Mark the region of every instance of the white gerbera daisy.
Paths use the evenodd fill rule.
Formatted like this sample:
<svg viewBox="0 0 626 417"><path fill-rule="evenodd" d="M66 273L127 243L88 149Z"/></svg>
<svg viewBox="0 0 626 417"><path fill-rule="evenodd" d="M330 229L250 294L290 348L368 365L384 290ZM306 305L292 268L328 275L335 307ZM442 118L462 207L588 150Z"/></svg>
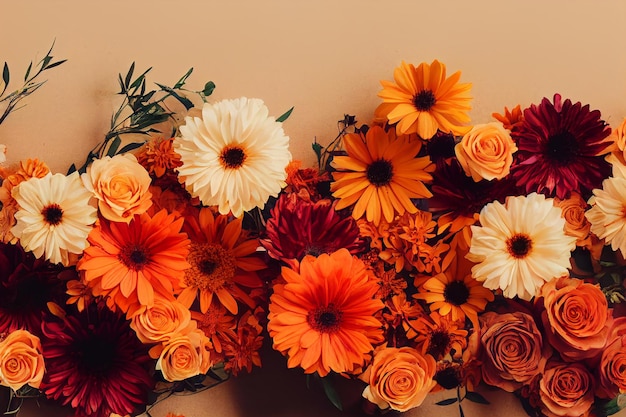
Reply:
<svg viewBox="0 0 626 417"><path fill-rule="evenodd" d="M54 263L69 264L69 253L76 254L81 254L87 245L87 237L92 228L91 225L97 220L97 209L89 204L92 194L83 186L78 173L75 172L68 176L48 173L44 178L32 178L21 183L12 189L12 195L20 207L15 215L17 222L11 231L19 240L25 250L32 251L38 259L44 255L46 259Z"/></svg>
<svg viewBox="0 0 626 417"><path fill-rule="evenodd" d="M269 196L276 196L285 185L286 173L285 168L292 158L288 149L289 139L285 134L281 123L268 116L268 110L261 99L240 98L233 100L225 100L212 104L206 103L202 109L202 117L185 117L185 125L180 127L181 136L174 139L174 148L181 157L183 165L177 169L192 196L199 197L202 203L208 206L217 205L221 214L233 213L237 217L256 207L263 207Z"/></svg>
<svg viewBox="0 0 626 417"><path fill-rule="evenodd" d="M496 201L485 206L480 213L480 226L472 226L472 235L468 259L478 264L472 267L472 275L486 287L492 289L502 289L504 296L510 298L517 296L525 300L530 300L544 283L556 277L568 274L568 269L571 252L575 247L575 238L566 235L564 229L565 221L561 216L561 210L553 205L553 199L546 199L542 194L532 193L527 196L508 197L504 205Z"/></svg>
<svg viewBox="0 0 626 417"><path fill-rule="evenodd" d="M593 206L585 215L591 224L591 232L600 238L605 240L607 244L610 243L613 250L619 249L624 257L626 255L626 195L623 193L626 188L626 178L620 176L616 176L605 179L602 184L602 189L593 189L594 196L588 202Z"/></svg>

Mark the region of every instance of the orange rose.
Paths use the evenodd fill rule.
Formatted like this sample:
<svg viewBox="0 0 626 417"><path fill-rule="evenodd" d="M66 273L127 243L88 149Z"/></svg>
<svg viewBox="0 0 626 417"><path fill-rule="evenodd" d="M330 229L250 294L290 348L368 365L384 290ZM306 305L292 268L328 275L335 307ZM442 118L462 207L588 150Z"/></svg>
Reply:
<svg viewBox="0 0 626 417"><path fill-rule="evenodd" d="M580 363L570 363L552 362L547 365L543 375L539 383L539 393L541 401L541 409L544 414L549 417L587 417L594 402L594 394L593 377L587 369Z"/></svg>
<svg viewBox="0 0 626 417"><path fill-rule="evenodd" d="M596 393L597 397L609 399L613 398L619 393L626 393L626 317L620 317L615 320L607 345L603 352L598 370L599 376L598 380L599 384Z"/></svg>
<svg viewBox="0 0 626 417"><path fill-rule="evenodd" d="M170 301L157 296L153 306L146 309L143 312L132 317L130 325L136 333L138 338L144 343L152 343L167 342L174 334L185 334L191 330L191 312L183 305L177 301Z"/></svg>
<svg viewBox="0 0 626 417"><path fill-rule="evenodd" d="M513 159L513 154L518 150L510 135L510 132L503 127L501 123L497 122L482 124L474 126L471 131L467 133L455 147L455 153L459 162L467 175L472 177L474 181L500 179L509 174Z"/></svg>
<svg viewBox="0 0 626 417"><path fill-rule="evenodd" d="M543 338L531 315L519 312L500 314L489 312L480 316L481 330L481 340L483 348L482 378L488 384L500 388L508 392L513 392L530 383L537 376L542 373L550 353L549 345L543 342Z"/></svg>
<svg viewBox="0 0 626 417"><path fill-rule="evenodd" d="M562 200L554 198L554 205L562 209L562 216L565 220L565 232L568 236L577 237L576 246L587 246L592 244L589 236L591 224L585 216L585 213L589 207L586 201L582 198L580 194L576 192L572 192L570 198Z"/></svg>
<svg viewBox="0 0 626 417"><path fill-rule="evenodd" d="M17 330L10 333L9 336L0 343L0 385L6 386L16 391L28 384L34 388L39 388L41 382L45 372L45 368L41 345L39 338L24 330Z"/></svg>
<svg viewBox="0 0 626 417"><path fill-rule="evenodd" d="M369 384L365 389L362 396L382 409L390 408L402 412L421 405L427 395L436 384L433 378L436 371L436 362L432 356L420 354L416 349L407 347L399 348L384 348L375 353L372 365L367 371L366 380Z"/></svg>
<svg viewBox="0 0 626 417"><path fill-rule="evenodd" d="M151 181L149 174L137 161L133 155L127 154L107 157L94 161L88 168L86 173L80 176L86 188L93 192L97 199L100 212L106 219L118 222L130 222L134 214L143 214L152 204L149 188Z"/></svg>
<svg viewBox="0 0 626 417"><path fill-rule="evenodd" d="M200 329L196 329L189 333L172 336L168 342L163 347L156 365L156 369L161 371L165 379L170 382L179 381L208 372L211 365L210 358L211 345L207 336Z"/></svg>
<svg viewBox="0 0 626 417"><path fill-rule="evenodd" d="M563 277L551 281L543 285L538 303L542 298L545 309L542 313L542 319L548 340L556 350L560 352L563 359L569 361L576 361L595 357L601 354L606 344L612 322L611 312L606 299L600 288L596 285L585 283L581 280Z"/></svg>

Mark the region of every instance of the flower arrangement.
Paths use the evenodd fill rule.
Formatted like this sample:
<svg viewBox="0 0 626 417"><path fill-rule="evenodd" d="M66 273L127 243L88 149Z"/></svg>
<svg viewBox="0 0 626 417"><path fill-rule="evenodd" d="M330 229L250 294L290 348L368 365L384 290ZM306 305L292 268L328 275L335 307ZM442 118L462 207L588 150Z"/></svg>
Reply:
<svg viewBox="0 0 626 417"><path fill-rule="evenodd" d="M420 406L432 391L453 390L454 394L440 405L457 404L463 416L462 400L489 404L476 390L481 383L518 395L530 416L607 416L622 409L626 392L626 323L624 312L626 148L626 120L612 130L597 111L556 94L522 110L520 104L481 124L470 125L471 83L460 83L460 71L448 76L445 65L436 60L416 66L402 62L391 81L383 81L374 120L360 127L352 115L341 119L339 136L325 146L313 143L319 166L307 167L292 159L283 125L292 110L275 119L261 100L244 98L211 102L212 81L196 92L185 88L191 69L173 85L150 90L145 79L149 70L135 77L134 65L119 79L122 102L105 137L80 167L72 166L67 174L51 173L42 160L6 161L0 173L0 286L0 383L19 398L34 393L75 409L76 416L134 416L173 391L203 389L261 364L260 348L265 340L285 356L285 366L318 378L332 403L342 409L342 400L333 386L333 375L362 386L362 406L365 413L404 412ZM49 51L40 68L52 68Z"/></svg>

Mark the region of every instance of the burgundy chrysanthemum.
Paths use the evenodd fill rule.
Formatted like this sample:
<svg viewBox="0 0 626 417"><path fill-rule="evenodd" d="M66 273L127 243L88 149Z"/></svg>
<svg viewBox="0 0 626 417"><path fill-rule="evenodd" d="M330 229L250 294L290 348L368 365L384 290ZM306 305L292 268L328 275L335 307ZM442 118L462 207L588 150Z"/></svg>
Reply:
<svg viewBox="0 0 626 417"><path fill-rule="evenodd" d="M303 200L294 194L282 194L271 212L271 218L267 221L266 230L266 238L261 240L261 243L271 257L289 263L296 259L300 260L307 254L316 256L325 253L331 253L341 248L345 248L355 254L362 248L362 242L359 238L359 230L352 216L343 216L335 210L329 200L322 200L315 202Z"/></svg>
<svg viewBox="0 0 626 417"><path fill-rule="evenodd" d="M608 144L603 141L610 133L611 129L602 119L599 110L590 111L589 105L582 106L580 102L572 104L571 100L562 101L560 94L555 94L553 104L545 97L539 105L532 105L524 111L524 120L512 129L512 137L516 142L518 149L511 172L518 186L524 187L527 193L536 192L567 199L572 191L577 191L584 196L589 196L592 189L600 188L602 181L610 175L610 166L604 158Z"/></svg>
<svg viewBox="0 0 626 417"><path fill-rule="evenodd" d="M43 334L42 343L46 372L41 388L47 397L75 409L75 417L109 417L111 413L124 415L139 411L147 403L148 393L154 385L149 373L152 363L145 346L138 339L123 314L110 311L100 303L92 305L82 313L78 313L74 310L62 321L56 318L45 319L42 325Z"/></svg>
<svg viewBox="0 0 626 417"><path fill-rule="evenodd" d="M474 223L475 217L486 204L497 200L503 202L508 195L518 195L519 191L512 180L508 177L501 180L485 181L476 182L465 174L459 163L454 159L448 164L439 164L433 175L432 196L428 201L428 210L440 216L445 216L440 223L440 227L448 225L452 233L467 225Z"/></svg>
<svg viewBox="0 0 626 417"><path fill-rule="evenodd" d="M0 243L0 334L11 332L18 329L23 329L40 336L41 323L43 314L48 311L48 302L54 302L64 304L65 282L59 276L63 273L64 268L41 259L36 259L32 252L25 252L19 244L15 245Z"/></svg>

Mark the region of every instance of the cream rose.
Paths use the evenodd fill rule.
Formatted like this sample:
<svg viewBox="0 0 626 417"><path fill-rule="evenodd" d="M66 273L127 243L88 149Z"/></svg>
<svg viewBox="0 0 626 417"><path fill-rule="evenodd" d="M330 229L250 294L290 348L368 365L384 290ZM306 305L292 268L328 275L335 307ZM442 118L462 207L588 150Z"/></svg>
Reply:
<svg viewBox="0 0 626 417"><path fill-rule="evenodd" d="M460 143L455 146L455 153L460 164L467 175L472 177L474 181L500 179L509 174L513 159L513 154L518 150L510 135L509 131L504 128L500 122L492 122L492 123L482 124L474 126L471 131L464 135Z"/></svg>
<svg viewBox="0 0 626 417"><path fill-rule="evenodd" d="M154 343L167 342L173 335L187 333L191 328L191 312L183 305L177 301L171 301L156 297L153 307L148 308L141 313L132 317L130 325L132 329L136 332L138 338L144 343Z"/></svg>
<svg viewBox="0 0 626 417"><path fill-rule="evenodd" d="M0 385L9 387L16 391L28 384L34 388L39 388L45 372L45 368L41 345L39 338L24 330L17 330L10 333L9 336L0 343Z"/></svg>
<svg viewBox="0 0 626 417"><path fill-rule="evenodd" d="M402 412L421 405L427 395L436 384L433 378L436 371L436 363L433 357L429 355L423 355L413 348L407 347L399 348L385 348L376 352L371 366L367 371L369 375L367 379L368 384L362 395L368 400L382 409L390 408Z"/></svg>
<svg viewBox="0 0 626 417"><path fill-rule="evenodd" d="M165 379L170 382L179 381L207 372L211 366L210 357L210 351L211 345L207 336L200 329L196 329L186 334L181 334L171 337L168 342L164 345L156 365L156 369L161 371Z"/></svg>
<svg viewBox="0 0 626 417"><path fill-rule="evenodd" d="M130 222L135 214L143 214L152 204L149 188L151 181L149 174L137 161L132 154L112 156L96 160L87 168L87 172L81 177L84 184L97 198L100 212L106 219L117 222Z"/></svg>

